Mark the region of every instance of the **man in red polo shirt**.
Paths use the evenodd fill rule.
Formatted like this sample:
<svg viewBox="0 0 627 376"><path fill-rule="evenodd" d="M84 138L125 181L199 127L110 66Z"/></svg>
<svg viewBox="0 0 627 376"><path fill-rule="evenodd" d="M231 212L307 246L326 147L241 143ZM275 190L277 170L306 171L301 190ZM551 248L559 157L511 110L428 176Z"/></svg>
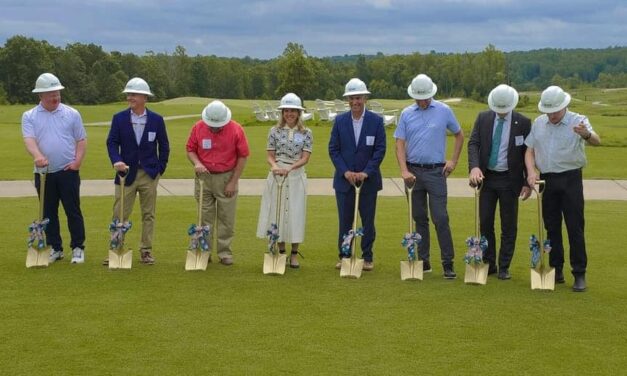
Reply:
<svg viewBox="0 0 627 376"><path fill-rule="evenodd" d="M212 224L210 248L213 244L213 233L217 231L217 253L221 263L225 265L231 265L233 261L231 245L234 233L238 181L243 171L249 152L248 143L245 134L241 125L231 119L231 110L219 100L210 103L202 112L202 119L194 125L186 145L187 155L194 168L196 174L195 185L195 198L199 200L200 187L198 179L203 179L202 225Z"/></svg>

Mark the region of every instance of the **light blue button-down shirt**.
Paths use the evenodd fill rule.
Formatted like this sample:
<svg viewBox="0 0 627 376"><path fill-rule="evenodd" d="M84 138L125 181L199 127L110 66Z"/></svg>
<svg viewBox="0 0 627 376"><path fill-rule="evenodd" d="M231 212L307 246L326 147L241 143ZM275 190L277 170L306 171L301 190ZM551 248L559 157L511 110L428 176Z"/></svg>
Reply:
<svg viewBox="0 0 627 376"><path fill-rule="evenodd" d="M588 131L592 132L593 129L587 117L570 111L567 111L561 121L557 124L550 123L546 114L540 116L535 119L530 132L525 141L526 145L534 150L536 166L541 173L559 173L584 167L587 162L585 151L585 141L581 136L574 132L573 128L583 122Z"/></svg>
<svg viewBox="0 0 627 376"><path fill-rule="evenodd" d="M394 136L397 139L405 140L406 152L406 159L408 163L427 164L442 163L446 161L446 139L447 129L454 134L460 133L461 128L453 112L448 105L432 99L430 104L427 108L423 110L415 103L405 108L401 114Z"/></svg>
<svg viewBox="0 0 627 376"><path fill-rule="evenodd" d="M147 113L145 108L143 114L139 115L135 114L131 109L131 121L135 135L137 145L140 145L141 141L144 131L147 120Z"/></svg>
<svg viewBox="0 0 627 376"><path fill-rule="evenodd" d="M510 134L512 113L510 112L505 116L501 136L499 149L498 153L497 162L493 170L496 171L505 171L509 170L507 157ZM499 115L497 114L494 121L493 128L493 136L495 133L499 118Z"/></svg>
<svg viewBox="0 0 627 376"><path fill-rule="evenodd" d="M356 118L352 117L352 112L351 115L352 121L355 138L355 142L357 146L358 145L361 132L363 124L364 115L365 113L365 108L363 113L362 111L361 117L358 119L354 119Z"/></svg>
<svg viewBox="0 0 627 376"><path fill-rule="evenodd" d="M76 143L86 138L86 132L80 115L78 111L71 107L62 103L53 111L48 111L41 104L24 113L22 119L22 132L24 138L34 138L41 152L48 160L48 172L51 173L63 170L67 165L75 160L76 150Z"/></svg>

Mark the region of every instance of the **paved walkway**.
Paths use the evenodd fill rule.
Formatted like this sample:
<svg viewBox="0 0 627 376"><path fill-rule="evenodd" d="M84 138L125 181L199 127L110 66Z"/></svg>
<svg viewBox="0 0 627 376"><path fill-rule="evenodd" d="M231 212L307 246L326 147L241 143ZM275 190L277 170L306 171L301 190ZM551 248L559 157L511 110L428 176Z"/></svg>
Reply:
<svg viewBox="0 0 627 376"><path fill-rule="evenodd" d="M584 180L584 193L587 200L627 200L627 180ZM158 194L164 196L187 196L193 193L193 179L161 179L159 183ZM0 197L36 197L32 181L25 180L23 181L0 181ZM83 180L81 187L81 196L112 196L114 192L113 184L112 180ZM474 193L469 187L467 179L457 178L452 178L448 180L449 197L473 197ZM329 196L334 194L332 187L332 179L308 179L308 194ZM248 196L261 195L265 179L241 179L240 184L240 195ZM401 179L393 178L384 178L382 196L404 196L403 187Z"/></svg>

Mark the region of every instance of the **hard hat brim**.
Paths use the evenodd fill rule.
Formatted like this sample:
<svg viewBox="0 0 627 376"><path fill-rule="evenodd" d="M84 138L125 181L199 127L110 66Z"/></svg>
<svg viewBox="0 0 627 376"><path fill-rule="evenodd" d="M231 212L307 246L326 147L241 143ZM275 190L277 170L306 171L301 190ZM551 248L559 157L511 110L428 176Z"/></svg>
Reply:
<svg viewBox="0 0 627 376"><path fill-rule="evenodd" d="M209 127L216 128L220 128L226 125L231 121L231 117L232 115L231 110L227 107L226 106L227 114L226 118L224 121L220 122L214 122L208 119L205 114L205 112L203 109L202 115L202 119Z"/></svg>
<svg viewBox="0 0 627 376"><path fill-rule="evenodd" d="M362 91L345 92L343 95L343 97L353 96L362 95L370 95L371 93L367 90L360 90Z"/></svg>
<svg viewBox="0 0 627 376"><path fill-rule="evenodd" d="M126 94L130 93L147 95L150 96L154 96L154 94L149 91L138 90L126 89L121 92L125 94Z"/></svg>
<svg viewBox="0 0 627 376"><path fill-rule="evenodd" d="M292 109L305 110L302 106L292 105L281 105L276 108L280 110L285 109Z"/></svg>
<svg viewBox="0 0 627 376"><path fill-rule="evenodd" d="M431 93L419 95L421 94L416 94L412 91L411 84L408 87L407 91L409 96L414 99L419 100L425 100L434 97L437 92L437 86L434 82Z"/></svg>
<svg viewBox="0 0 627 376"><path fill-rule="evenodd" d="M59 91L64 89L65 87L61 85L56 85L56 86L45 88L36 88L32 90L32 93L41 93L55 91Z"/></svg>
<svg viewBox="0 0 627 376"><path fill-rule="evenodd" d="M541 100L538 104L538 108L540 112L547 114L558 112L565 108L570 104L571 98L570 94L566 93L565 92L565 97L563 101L559 106L550 107L546 107L542 104Z"/></svg>

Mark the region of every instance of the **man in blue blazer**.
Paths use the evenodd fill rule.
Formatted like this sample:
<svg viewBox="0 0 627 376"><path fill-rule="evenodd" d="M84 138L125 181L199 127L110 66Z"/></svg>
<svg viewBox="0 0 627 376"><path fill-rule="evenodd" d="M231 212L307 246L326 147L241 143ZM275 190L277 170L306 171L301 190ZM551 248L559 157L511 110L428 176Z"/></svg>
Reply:
<svg viewBox="0 0 627 376"><path fill-rule="evenodd" d="M165 170L167 165L170 151L168 138L163 117L158 114L146 109L147 96L153 96L147 83L142 79L137 77L130 80L123 91L127 96L129 108L114 115L107 141L108 155L116 172L115 185L115 197L113 217L118 218L121 194L119 174L126 174L124 194L124 218L119 220L126 221L131 214L136 195L139 193L142 216L142 230L140 246L141 262L148 265L154 264L155 260L152 254L152 242L155 219L155 214L158 180ZM108 258L103 263L108 266Z"/></svg>
<svg viewBox="0 0 627 376"><path fill-rule="evenodd" d="M350 111L338 115L334 123L329 142L329 155L336 169L334 174L333 187L335 191L339 220L339 230L338 243L339 257L342 258L341 247L343 236L347 234L352 227L355 205L355 184L362 184L360 193L359 212L364 232L361 242L362 254L364 261L363 271L371 271L374 267L372 250L376 235L374 224L377 194L382 188L382 180L380 168L386 149L386 136L382 118L378 115L365 109L368 92L365 82L353 77L346 85L344 95L348 100L350 107ZM341 268L341 262L337 262L336 269Z"/></svg>

